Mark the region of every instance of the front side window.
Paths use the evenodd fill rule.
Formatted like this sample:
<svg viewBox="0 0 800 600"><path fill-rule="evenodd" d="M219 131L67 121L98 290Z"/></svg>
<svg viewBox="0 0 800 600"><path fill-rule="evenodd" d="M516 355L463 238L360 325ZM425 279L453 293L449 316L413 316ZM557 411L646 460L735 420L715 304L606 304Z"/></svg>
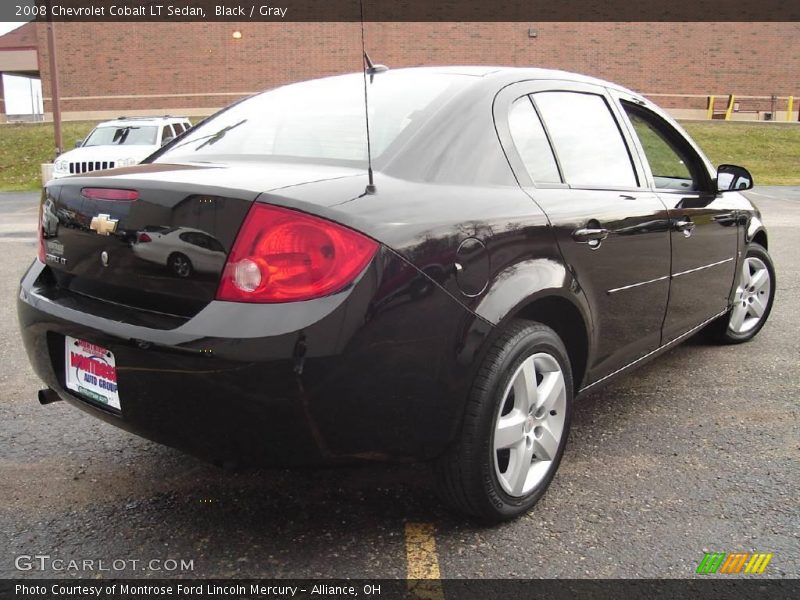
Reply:
<svg viewBox="0 0 800 600"><path fill-rule="evenodd" d="M651 169L656 188L661 189L690 191L699 189L699 179L696 165L697 159L692 157L687 148L681 148L674 140L679 134L673 130L672 136L668 136L669 130L664 129L669 126L660 119L642 107L623 101L622 105L629 118L642 147Z"/></svg>
<svg viewBox="0 0 800 600"><path fill-rule="evenodd" d="M561 179L553 152L542 125L529 97L525 96L517 100L513 105L509 114L509 130L516 149L532 180L536 183L561 183Z"/></svg>
<svg viewBox="0 0 800 600"><path fill-rule="evenodd" d="M616 121L603 97L595 94L556 91L537 93L532 97L546 125L567 184L574 187L607 188L630 188L639 186L628 149Z"/></svg>

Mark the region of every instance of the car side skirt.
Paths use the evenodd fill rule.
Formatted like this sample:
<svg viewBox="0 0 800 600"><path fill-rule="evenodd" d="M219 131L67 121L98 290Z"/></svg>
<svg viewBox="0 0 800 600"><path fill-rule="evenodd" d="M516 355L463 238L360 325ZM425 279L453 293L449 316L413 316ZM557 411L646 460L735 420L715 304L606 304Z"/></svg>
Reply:
<svg viewBox="0 0 800 600"><path fill-rule="evenodd" d="M580 395L596 390L610 382L618 376L623 374L633 367L641 366L650 360L656 357L672 347L684 341L693 334L696 333L716 319L727 313L727 309L713 316L673 339L663 344L654 350L640 357L615 371L580 389L578 393Z"/></svg>

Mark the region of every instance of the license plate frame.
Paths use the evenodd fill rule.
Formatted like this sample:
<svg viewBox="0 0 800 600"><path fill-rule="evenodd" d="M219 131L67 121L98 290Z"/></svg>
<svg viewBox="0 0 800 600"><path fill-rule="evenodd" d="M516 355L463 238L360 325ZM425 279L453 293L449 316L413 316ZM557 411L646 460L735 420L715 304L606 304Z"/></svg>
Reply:
<svg viewBox="0 0 800 600"><path fill-rule="evenodd" d="M121 405L117 383L116 359L113 353L107 349L87 341L69 336L65 336L65 383L67 388L81 397L99 405L121 412Z"/></svg>

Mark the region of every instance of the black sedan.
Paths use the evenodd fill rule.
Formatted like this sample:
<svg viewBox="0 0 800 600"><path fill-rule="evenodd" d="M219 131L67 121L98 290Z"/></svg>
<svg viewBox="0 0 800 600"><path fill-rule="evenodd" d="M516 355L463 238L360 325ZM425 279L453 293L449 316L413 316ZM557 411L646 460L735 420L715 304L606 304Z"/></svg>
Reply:
<svg viewBox="0 0 800 600"><path fill-rule="evenodd" d="M676 123L646 99L614 84L569 73L536 69L438 68L362 73L298 83L256 95L227 108L162 148L142 165L53 181L44 190L39 256L22 280L17 306L24 342L35 371L46 384L39 401L65 400L110 423L215 462L286 464L386 460L431 460L444 498L460 510L488 521L506 520L531 508L552 480L565 447L574 400L700 331L722 343L740 343L755 336L768 318L775 291L775 276L759 211L739 192L753 186L746 169L725 164L716 170ZM60 223L44 230L54 214Z"/></svg>

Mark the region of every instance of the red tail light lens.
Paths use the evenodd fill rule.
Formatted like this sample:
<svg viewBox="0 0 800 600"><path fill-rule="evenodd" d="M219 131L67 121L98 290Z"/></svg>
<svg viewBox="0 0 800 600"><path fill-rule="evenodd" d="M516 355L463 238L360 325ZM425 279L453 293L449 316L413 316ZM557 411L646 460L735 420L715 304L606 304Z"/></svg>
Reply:
<svg viewBox="0 0 800 600"><path fill-rule="evenodd" d="M245 302L272 303L307 300L335 293L350 284L376 254L379 244L364 236L340 225L296 211L263 204L255 204L250 211L238 235L227 261L217 295L218 300Z"/></svg>
<svg viewBox="0 0 800 600"><path fill-rule="evenodd" d="M93 199L115 201L134 201L139 198L139 194L137 190L102 188L82 188L81 193L84 197Z"/></svg>
<svg viewBox="0 0 800 600"><path fill-rule="evenodd" d="M144 243L151 242L152 238L146 233L144 232L139 234L137 239L138 243Z"/></svg>

